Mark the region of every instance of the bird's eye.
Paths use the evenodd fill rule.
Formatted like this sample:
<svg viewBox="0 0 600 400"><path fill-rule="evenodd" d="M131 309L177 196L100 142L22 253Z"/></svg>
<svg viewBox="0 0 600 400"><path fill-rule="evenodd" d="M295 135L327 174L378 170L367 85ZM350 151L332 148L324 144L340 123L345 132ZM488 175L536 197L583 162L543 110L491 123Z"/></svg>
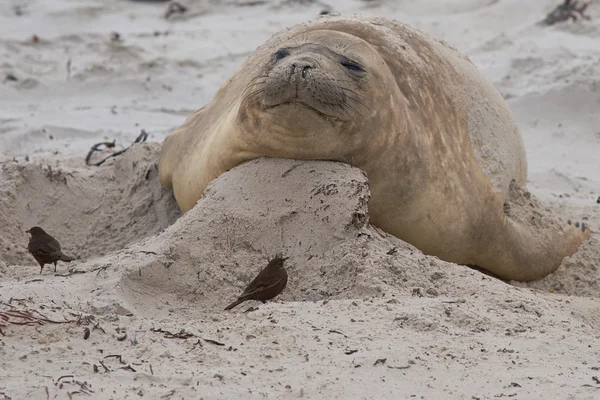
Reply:
<svg viewBox="0 0 600 400"><path fill-rule="evenodd" d="M364 72L364 69L357 63L351 60L345 60L341 62L342 66L351 71L358 72Z"/></svg>
<svg viewBox="0 0 600 400"><path fill-rule="evenodd" d="M286 50L280 50L276 52L273 57L274 61L278 61L284 58L289 55L289 52Z"/></svg>

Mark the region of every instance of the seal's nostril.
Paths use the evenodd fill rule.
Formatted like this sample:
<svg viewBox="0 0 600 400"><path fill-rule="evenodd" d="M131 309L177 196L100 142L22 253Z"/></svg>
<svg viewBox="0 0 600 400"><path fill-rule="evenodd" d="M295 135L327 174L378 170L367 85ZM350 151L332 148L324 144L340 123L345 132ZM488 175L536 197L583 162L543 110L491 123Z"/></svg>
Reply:
<svg viewBox="0 0 600 400"><path fill-rule="evenodd" d="M307 71L312 67L308 66L304 66L302 69L301 77L306 78L306 75Z"/></svg>

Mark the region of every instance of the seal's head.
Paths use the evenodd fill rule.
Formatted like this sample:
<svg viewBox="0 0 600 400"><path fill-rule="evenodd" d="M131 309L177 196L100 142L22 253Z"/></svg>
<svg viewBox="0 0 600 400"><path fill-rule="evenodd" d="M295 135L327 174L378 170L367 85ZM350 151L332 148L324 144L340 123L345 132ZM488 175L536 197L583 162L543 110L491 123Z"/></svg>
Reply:
<svg viewBox="0 0 600 400"><path fill-rule="evenodd" d="M258 101L263 109L288 106L296 103L316 112L325 118L331 121L341 120L346 121L358 116L370 110L365 107L360 99L364 97L358 92L368 78L368 73L361 63L321 43L303 43L299 45L280 48L275 52L267 65L268 71L264 79L255 81L256 87L250 94L248 101Z"/></svg>
<svg viewBox="0 0 600 400"><path fill-rule="evenodd" d="M350 157L353 132L359 133L356 139L364 145L364 130L369 131L374 126L381 127L381 105L390 102L389 82L393 82L393 77L385 62L374 48L364 39L347 33L327 30L318 30L291 37L264 55L260 61L263 70L246 85L236 121L246 133L270 131L267 147L276 146L279 153L293 142L296 153L288 156L297 157L343 159ZM340 146L334 146L340 136L344 137L344 154L340 154ZM276 136L284 142L277 145ZM374 125L373 118L379 120Z"/></svg>

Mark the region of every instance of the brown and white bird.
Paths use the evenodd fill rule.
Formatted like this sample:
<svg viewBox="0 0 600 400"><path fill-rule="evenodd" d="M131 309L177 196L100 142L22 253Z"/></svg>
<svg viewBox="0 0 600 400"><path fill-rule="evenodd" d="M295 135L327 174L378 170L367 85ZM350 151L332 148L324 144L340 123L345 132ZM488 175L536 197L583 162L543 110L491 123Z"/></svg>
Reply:
<svg viewBox="0 0 600 400"><path fill-rule="evenodd" d="M243 302L249 300L258 300L264 303L268 300L272 299L281 293L287 285L288 276L283 263L290 257L282 257L278 256L273 259L267 265L246 288L236 301L225 308L225 310L229 310Z"/></svg>
<svg viewBox="0 0 600 400"><path fill-rule="evenodd" d="M28 250L40 265L40 274L42 273L44 265L47 264L53 263L55 267L55 273L56 271L57 261L62 261L69 262L74 260L74 258L66 255L62 252L61 247L57 240L43 230L41 227L35 226L26 231L31 235L28 246Z"/></svg>

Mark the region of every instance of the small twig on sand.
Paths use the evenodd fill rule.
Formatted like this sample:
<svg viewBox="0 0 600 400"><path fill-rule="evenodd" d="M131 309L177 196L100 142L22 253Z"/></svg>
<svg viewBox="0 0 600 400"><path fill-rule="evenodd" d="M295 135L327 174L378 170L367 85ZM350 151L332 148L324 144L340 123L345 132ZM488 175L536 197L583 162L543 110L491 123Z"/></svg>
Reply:
<svg viewBox="0 0 600 400"><path fill-rule="evenodd" d="M104 368L105 372L110 372L110 371L105 365L102 361L99 361L100 365Z"/></svg>
<svg viewBox="0 0 600 400"><path fill-rule="evenodd" d="M3 304L16 309L16 307L12 305L13 302L24 303L29 302L30 304L34 304L34 303L31 299L23 298L17 298L11 297L8 303L0 302L0 304Z"/></svg>
<svg viewBox="0 0 600 400"><path fill-rule="evenodd" d="M32 326L39 325L43 325L46 323L62 324L69 323L75 323L79 320L72 320L58 321L52 320L48 318L39 312L35 310L12 310L10 311L0 311L0 321L3 320L3 326L6 326L7 324Z"/></svg>
<svg viewBox="0 0 600 400"><path fill-rule="evenodd" d="M94 272L97 271L96 274L97 275L99 275L100 272L105 270L111 266L107 265L106 266L98 267L91 270L90 272Z"/></svg>
<svg viewBox="0 0 600 400"><path fill-rule="evenodd" d="M335 330L329 330L329 333L332 333L339 334L345 337L346 338L348 338L348 336L347 336L343 333L341 331Z"/></svg>
<svg viewBox="0 0 600 400"><path fill-rule="evenodd" d="M98 330L105 334L106 334L106 331L101 327L99 323L95 324L92 328L92 330Z"/></svg>
<svg viewBox="0 0 600 400"><path fill-rule="evenodd" d="M176 391L177 390L173 389L172 390L165 394L159 397L162 399L168 399L176 393Z"/></svg>
<svg viewBox="0 0 600 400"><path fill-rule="evenodd" d="M178 14L176 13L182 14L186 12L188 8L175 1L174 1L169 4L166 12L164 16L166 18L164 19L168 19L174 14Z"/></svg>
<svg viewBox="0 0 600 400"><path fill-rule="evenodd" d="M387 368L392 369L406 369L410 368L410 365L404 366L392 366L388 365Z"/></svg>
<svg viewBox="0 0 600 400"><path fill-rule="evenodd" d="M244 0L246 1L241 1L237 2L236 6L251 6L262 5L266 3L268 1L264 0Z"/></svg>
<svg viewBox="0 0 600 400"><path fill-rule="evenodd" d="M193 344L192 348L188 351L185 353L189 353L194 350L198 347L198 346L202 348L203 346L203 345L200 339L198 339L196 343Z"/></svg>
<svg viewBox="0 0 600 400"><path fill-rule="evenodd" d="M85 161L86 165L90 165L90 159L94 152L99 151L101 150L99 146L105 146L105 148L114 148L116 144L116 140L111 141L113 142L104 142L98 143L92 146L85 159Z"/></svg>
<svg viewBox="0 0 600 400"><path fill-rule="evenodd" d="M293 4L310 5L313 5L312 4L321 6L325 10L329 11L333 8L328 4L324 3L318 0L288 0L283 3L289 5Z"/></svg>
<svg viewBox="0 0 600 400"><path fill-rule="evenodd" d="M542 23L546 25L552 25L556 23L566 21L570 19L574 21L585 19L589 20L591 18L584 14L586 10L591 2L591 0L564 0L564 2L556 7L553 11L548 14Z"/></svg>
<svg viewBox="0 0 600 400"><path fill-rule="evenodd" d="M187 332L186 333L184 329L181 329L179 333L172 333L161 328L156 329L156 328L149 329L153 332L158 333L163 333L163 336L168 339L187 339L195 336L194 334Z"/></svg>
<svg viewBox="0 0 600 400"><path fill-rule="evenodd" d="M116 152L108 156L100 161L96 163L90 163L90 159L92 155L95 151L99 151L98 147L102 145L106 146L106 148L113 148L115 145L115 141L111 142L104 142L96 144L91 148L86 157L85 161L86 165L101 166L104 162L110 158L115 157L126 152L130 147L137 143L144 142L148 139L148 134L143 128L140 133L132 145L122 150Z"/></svg>
<svg viewBox="0 0 600 400"><path fill-rule="evenodd" d="M205 342L213 344L219 346L225 346L225 344L212 339L203 339Z"/></svg>
<svg viewBox="0 0 600 400"><path fill-rule="evenodd" d="M81 274L89 272L88 271L73 269L72 270L65 274L57 274L54 276L67 277L77 274Z"/></svg>
<svg viewBox="0 0 600 400"><path fill-rule="evenodd" d="M122 360L122 356L118 354L114 354L112 355L108 355L104 357L104 359L111 358L117 358L118 360L121 364L125 364L126 363Z"/></svg>

